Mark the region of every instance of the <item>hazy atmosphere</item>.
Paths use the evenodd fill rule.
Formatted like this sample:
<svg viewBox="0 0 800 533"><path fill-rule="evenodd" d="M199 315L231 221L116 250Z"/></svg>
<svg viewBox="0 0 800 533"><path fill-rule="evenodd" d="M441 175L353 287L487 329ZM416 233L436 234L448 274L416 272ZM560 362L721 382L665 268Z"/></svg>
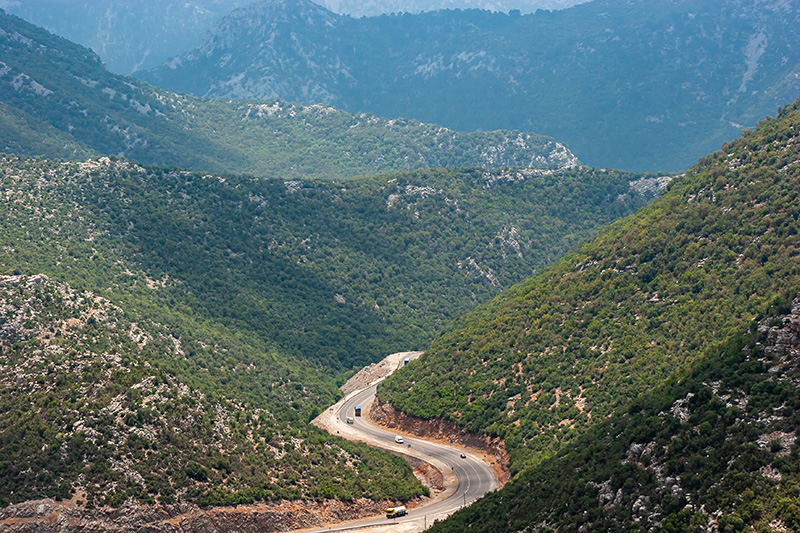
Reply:
<svg viewBox="0 0 800 533"><path fill-rule="evenodd" d="M786 0L152 0L0 0L0 477L0 531L19 533L126 532L179 533L368 531L372 532L794 532L800 525L800 5Z"/></svg>

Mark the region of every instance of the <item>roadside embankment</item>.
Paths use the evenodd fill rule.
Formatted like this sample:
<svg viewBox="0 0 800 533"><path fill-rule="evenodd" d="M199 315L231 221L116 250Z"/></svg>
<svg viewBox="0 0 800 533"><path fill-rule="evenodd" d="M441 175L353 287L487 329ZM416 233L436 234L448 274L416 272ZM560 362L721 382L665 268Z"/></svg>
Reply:
<svg viewBox="0 0 800 533"><path fill-rule="evenodd" d="M382 427L400 433L430 441L450 445L452 439L452 445L463 448L481 457L486 462L491 464L497 476L500 487L510 480L510 472L508 468L509 457L502 439L480 434L468 433L451 422L441 419L425 420L411 416L397 410L390 403L381 403L377 400L368 407L367 414L370 420Z"/></svg>
<svg viewBox="0 0 800 533"><path fill-rule="evenodd" d="M342 502L337 500L313 501L281 501L259 504L204 509L188 504L147 506L129 503L120 508L112 509L107 508L89 509L66 502L57 502L48 499L12 505L0 510L0 533L55 533L101 531L130 532L146 531L150 533L267 533L326 526L380 514L393 503L359 498L352 502Z"/></svg>

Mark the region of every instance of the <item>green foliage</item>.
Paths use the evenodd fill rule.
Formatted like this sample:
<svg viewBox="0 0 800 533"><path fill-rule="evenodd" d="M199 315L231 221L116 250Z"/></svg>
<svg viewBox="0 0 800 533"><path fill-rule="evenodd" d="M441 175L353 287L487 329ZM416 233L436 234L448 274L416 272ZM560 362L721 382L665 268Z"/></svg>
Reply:
<svg viewBox="0 0 800 533"><path fill-rule="evenodd" d="M92 155L115 154L147 163L216 172L244 172L262 176L290 178L340 178L422 168L476 166L560 166L577 162L570 152L547 137L516 132L485 132L461 133L409 120L386 120L363 114L353 115L320 105L303 106L271 101L208 101L159 90L135 79L110 74L92 52L0 11L0 58L4 69L0 78L0 152L79 159Z"/></svg>
<svg viewBox="0 0 800 533"><path fill-rule="evenodd" d="M646 200L629 185L638 175L589 169L565 171L503 170L429 171L339 182L298 182L211 175L142 166L115 158L73 163L5 156L0 162L3 203L0 209L0 268L2 348L0 355L0 504L44 497L69 498L78 487L86 491L88 504L118 506L130 499L146 503L190 501L209 506L284 498L371 498L407 500L424 491L402 460L321 435L306 422L338 397L333 377L396 350L422 345L453 317L548 262L605 223L632 211ZM44 273L73 289L31 282L30 273Z"/></svg>
<svg viewBox="0 0 800 533"><path fill-rule="evenodd" d="M637 175L588 169L552 173L527 170L501 171L431 171L336 183L265 180L231 176L223 178L164 169L139 167L126 162L102 161L75 165L6 158L4 187L25 206L3 211L4 244L14 251L5 260L6 271L45 272L83 288L108 291L124 302L157 314L161 322L180 325L182 343L195 338L198 328L228 337L235 336L258 351L273 354L271 365L286 366L285 355L313 364L308 370L294 369L284 385L306 395L302 384L313 390L331 390L309 375L312 369L328 375L371 362L381 354L425 345L450 320L549 262L603 224L628 213L645 200L628 185ZM261 387L224 374L243 364L252 372L270 372L258 355L235 354L221 362L213 360L216 351L190 344L193 366L207 369L209 379L228 380L226 389ZM248 396L253 401L270 390Z"/></svg>
<svg viewBox="0 0 800 533"><path fill-rule="evenodd" d="M800 106L794 104L729 146L705 159L685 176L672 182L668 192L638 213L615 224L551 268L518 285L462 319L450 333L436 340L426 355L399 371L379 387L379 397L409 414L425 418L444 417L470 430L503 436L510 453L513 473L542 460L581 432L688 365L703 351L724 341L747 326L772 297L800 286L798 219L800 215L800 150L795 140L800 130Z"/></svg>
<svg viewBox="0 0 800 533"><path fill-rule="evenodd" d="M620 409L552 457L523 472L505 488L431 529L435 532L455 531L517 531L533 523L532 531L636 531L695 532L708 531L716 521L718 532L771 531L781 526L792 532L798 527L800 451L795 437L800 426L800 395L796 351L800 346L797 325L800 320L800 298L790 316L781 316L774 305L768 314L779 318L779 324L770 328L768 319L754 332L736 336L720 348L711 349L678 379L673 379L637 397L627 409Z"/></svg>
<svg viewBox="0 0 800 533"><path fill-rule="evenodd" d="M397 457L321 433L280 402L262 397L270 411L236 399L236 388L214 391L207 382L195 390L186 384L197 380L190 371L171 373L164 361L193 359L183 336L178 342L173 330L139 315L132 323L130 313L93 294L78 292L42 277L0 276L0 329L0 413L0 505L48 497L67 500L80 488L87 505L117 507L130 499L144 503L186 501L204 505L233 505L261 500L296 498L349 500L360 497L406 501L428 492L415 478L407 464ZM268 376L262 371L255 379L269 379L268 387L280 387L280 376Z"/></svg>

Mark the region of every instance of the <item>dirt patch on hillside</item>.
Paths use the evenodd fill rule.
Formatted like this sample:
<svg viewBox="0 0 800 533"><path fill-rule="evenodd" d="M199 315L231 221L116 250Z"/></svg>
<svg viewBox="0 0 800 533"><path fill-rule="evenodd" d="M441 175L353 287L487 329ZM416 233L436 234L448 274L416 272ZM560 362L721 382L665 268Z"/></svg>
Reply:
<svg viewBox="0 0 800 533"><path fill-rule="evenodd" d="M377 381L385 378L394 372L398 367L402 366L404 359L414 360L420 356L423 352L400 352L389 355L380 362L371 364L362 369L352 377L340 388L346 396L354 391L363 389L371 385Z"/></svg>
<svg viewBox="0 0 800 533"><path fill-rule="evenodd" d="M510 480L510 472L508 468L509 457L502 439L489 437L488 435L468 433L451 422L439 419L425 420L411 416L397 410L389 403L381 403L377 400L369 406L367 413L371 420L382 427L428 440L450 445L452 439L452 445L464 448L471 451L477 451L485 461L491 464L497 476L500 488Z"/></svg>
<svg viewBox="0 0 800 533"><path fill-rule="evenodd" d="M214 533L264 533L321 527L381 514L387 508L395 503L360 499L348 503L332 500L319 502L307 501L282 501L269 503L205 509L186 504L167 506L148 506L129 504L117 509L87 509L64 502L57 502L48 499L9 506L0 510L0 531L20 533L63 533L99 531L165 533L189 533L193 532Z"/></svg>

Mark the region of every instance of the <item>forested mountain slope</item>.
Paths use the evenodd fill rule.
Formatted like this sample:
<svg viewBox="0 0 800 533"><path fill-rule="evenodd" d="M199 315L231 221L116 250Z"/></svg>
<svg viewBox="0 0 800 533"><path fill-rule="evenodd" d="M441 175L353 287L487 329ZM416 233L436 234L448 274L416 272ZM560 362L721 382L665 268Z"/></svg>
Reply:
<svg viewBox="0 0 800 533"><path fill-rule="evenodd" d="M699 355L742 331L773 297L800 288L798 219L800 211L800 107L797 102L730 145L704 159L684 176L673 181L664 195L629 218L615 224L547 270L518 285L462 319L457 327L433 343L432 348L422 357L388 379L378 390L379 397L410 415L447 418L472 431L480 431L503 436L512 459L512 472L539 462L592 425L692 363Z"/></svg>
<svg viewBox="0 0 800 533"><path fill-rule="evenodd" d="M114 305L104 297L52 281L46 276L0 276L0 505L47 498L78 500L76 505L121 507L128 500L148 504L193 503L203 505L231 505L269 499L334 498L408 499L425 492L402 459L326 435L305 424L291 403L303 396L296 384L313 387L316 382L305 380L291 367L262 353L245 368L224 368L228 365L245 365L241 351L244 343L229 334L202 330L187 335L173 324L155 322L150 315ZM260 396L253 403L234 387L225 387L232 374L245 374L262 382L248 384ZM210 380L196 365L212 363Z"/></svg>
<svg viewBox="0 0 800 533"><path fill-rule="evenodd" d="M567 143L582 161L599 167L668 171L686 168L786 102L795 100L800 90L800 8L797 3L780 0L596 0L564 10L519 16L475 10L459 10L354 19L336 14L308 1L261 0L230 14L214 28L201 46L139 76L166 89L219 98L273 98L331 105L354 112L371 112L384 116L405 116L467 131L506 128L540 132Z"/></svg>
<svg viewBox="0 0 800 533"><path fill-rule="evenodd" d="M93 260L118 256L137 264L128 269L145 272L152 280L164 280L155 293L201 317L308 360L328 372L363 364L388 351L424 346L443 324L556 259L577 242L644 203L655 191L640 192L649 181L633 174L586 169L560 172L527 170L491 171L431 171L333 183L212 176L101 159L75 164L8 158L3 160L5 194L9 200L5 212L3 244L9 247L6 264L23 272L56 274L62 279L96 291L142 286L120 266L92 269ZM70 206L34 223L37 211L12 209L17 198L23 205ZM71 217L87 238L97 235L92 246L59 228ZM78 264L66 259L79 256Z"/></svg>
<svg viewBox="0 0 800 533"><path fill-rule="evenodd" d="M339 395L334 378L348 370L409 346L424 346L446 322L554 259L596 229L644 204L667 179L585 168L580 170L430 171L336 182L280 180L195 173L103 158L78 163L4 156L0 160L0 382L0 504L71 495L87 504L118 506L130 498L145 503L227 504L284 498L407 499L423 491L407 467L380 454L324 437L305 423Z"/></svg>
<svg viewBox="0 0 800 533"><path fill-rule="evenodd" d="M797 438L800 427L800 297L791 302L777 294L765 320L753 322L748 332L737 334L721 347L710 349L686 372L636 399L630 407L605 420L552 458L525 472L502 491L490 495L430 530L434 532L496 532L661 531L668 533L719 531L800 531L800 449Z"/></svg>
<svg viewBox="0 0 800 533"><path fill-rule="evenodd" d="M145 163L224 173L245 172L261 176L339 178L421 168L475 166L495 167L510 166L559 167L577 165L577 161L565 146L540 135L515 132L479 132L467 134L413 121L380 119L369 115L351 115L326 106L301 106L272 101L209 101L172 94L131 79L110 74L93 52L42 30L0 10L0 151L80 160L92 155L117 154Z"/></svg>

